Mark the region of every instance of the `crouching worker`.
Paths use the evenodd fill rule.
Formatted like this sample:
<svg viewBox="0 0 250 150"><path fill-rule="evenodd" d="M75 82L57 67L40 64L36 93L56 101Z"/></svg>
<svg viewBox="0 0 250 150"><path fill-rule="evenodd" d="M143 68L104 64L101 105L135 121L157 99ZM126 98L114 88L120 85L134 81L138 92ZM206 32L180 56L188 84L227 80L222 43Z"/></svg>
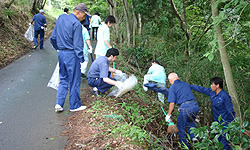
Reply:
<svg viewBox="0 0 250 150"><path fill-rule="evenodd" d="M233 121L235 117L235 113L233 108L233 104L232 103L231 98L227 92L223 90L223 82L222 78L218 77L214 77L210 80L211 88L207 88L200 86L195 85L191 85L191 89L193 90L204 94L210 96L210 99L212 107L213 121L215 121L219 122L218 118L221 116L221 121L220 123L224 122L223 126L227 126L227 124ZM226 134L222 134L218 139L224 146L224 149L229 150L231 149L228 141L226 140L225 135Z"/></svg>
<svg viewBox="0 0 250 150"><path fill-rule="evenodd" d="M144 77L144 78L143 87L144 91L147 91L148 89L148 87L144 86L144 84L146 84L150 82L148 81L153 81L156 82L157 86L157 87L162 88L160 87L165 87L166 81L166 75L164 67L160 65L158 61L156 60L155 59L152 63L152 65L149 69L147 73ZM159 92L158 91L158 96L159 102L160 100L163 104L164 102L164 94L163 94Z"/></svg>
<svg viewBox="0 0 250 150"><path fill-rule="evenodd" d="M108 77L109 71L115 73L122 73L120 70L114 69L110 67L109 68L109 63L114 61L116 60L118 55L119 55L119 51L118 50L114 48L111 48L107 51L106 56L101 56L96 59L92 64L90 67L87 77L87 81L89 86L93 87L92 91L90 92L96 96L102 94L113 86L117 86L120 90L121 87L122 89L123 83L119 81L117 81L113 78L110 78Z"/></svg>
<svg viewBox="0 0 250 150"><path fill-rule="evenodd" d="M189 146L187 142L185 128L190 135L190 139L194 142L198 141L197 140L194 135L194 133L191 133L191 127L195 127L195 120L197 115L199 111L199 107L196 101L189 84L180 80L179 79L176 73L170 73L168 77L168 79L171 85L169 89L168 97L168 101L170 104L168 113L165 119L168 123L170 120L171 114L174 108L175 103L179 106L178 112L179 110L179 113L177 123L177 127L179 130L178 134L179 136L179 141L182 146L187 146L189 149Z"/></svg>

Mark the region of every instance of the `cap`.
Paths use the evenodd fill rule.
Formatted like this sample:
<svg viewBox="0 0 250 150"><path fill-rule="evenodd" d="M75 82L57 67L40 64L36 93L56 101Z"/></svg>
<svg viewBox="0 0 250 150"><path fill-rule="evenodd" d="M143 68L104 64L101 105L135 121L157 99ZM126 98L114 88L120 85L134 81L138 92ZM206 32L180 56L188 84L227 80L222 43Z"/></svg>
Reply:
<svg viewBox="0 0 250 150"><path fill-rule="evenodd" d="M40 12L38 13L44 13L46 12L42 9L38 11Z"/></svg>
<svg viewBox="0 0 250 150"><path fill-rule="evenodd" d="M75 8L75 10L79 10L84 12L88 15L91 16L89 13L89 11L87 7L84 3L82 3L78 4Z"/></svg>

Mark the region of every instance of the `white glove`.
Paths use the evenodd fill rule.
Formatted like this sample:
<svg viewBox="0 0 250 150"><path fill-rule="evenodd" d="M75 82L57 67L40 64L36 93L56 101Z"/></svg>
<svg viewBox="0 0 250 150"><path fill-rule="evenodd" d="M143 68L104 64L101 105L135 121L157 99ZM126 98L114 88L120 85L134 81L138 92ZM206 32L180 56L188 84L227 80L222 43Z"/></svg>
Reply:
<svg viewBox="0 0 250 150"><path fill-rule="evenodd" d="M170 119L171 115L167 114L166 118L165 116L165 121L168 122L170 122Z"/></svg>
<svg viewBox="0 0 250 150"><path fill-rule="evenodd" d="M29 23L29 26L33 24Z"/></svg>
<svg viewBox="0 0 250 150"><path fill-rule="evenodd" d="M47 28L44 28L44 31L47 31Z"/></svg>
<svg viewBox="0 0 250 150"><path fill-rule="evenodd" d="M118 74L122 74L122 71L120 70L116 70L115 73Z"/></svg>
<svg viewBox="0 0 250 150"><path fill-rule="evenodd" d="M42 27L41 25L41 29L44 29L43 25Z"/></svg>
<svg viewBox="0 0 250 150"><path fill-rule="evenodd" d="M88 50L89 54L90 52L91 54L93 49L91 45Z"/></svg>
<svg viewBox="0 0 250 150"><path fill-rule="evenodd" d="M123 83L120 81L116 81L116 82L115 86L120 89L123 87Z"/></svg>

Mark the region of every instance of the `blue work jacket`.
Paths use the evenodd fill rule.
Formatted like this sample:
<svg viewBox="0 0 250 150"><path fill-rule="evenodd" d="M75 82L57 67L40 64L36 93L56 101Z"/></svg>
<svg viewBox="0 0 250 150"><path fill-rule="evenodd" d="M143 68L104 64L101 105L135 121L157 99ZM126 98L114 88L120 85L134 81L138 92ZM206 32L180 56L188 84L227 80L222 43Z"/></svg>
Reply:
<svg viewBox="0 0 250 150"><path fill-rule="evenodd" d="M195 98L193 94L189 84L185 82L179 80L175 80L173 84L170 86L168 96L168 102L171 103L176 103L177 105L181 105L183 103L187 101L195 100Z"/></svg>
<svg viewBox="0 0 250 150"><path fill-rule="evenodd" d="M40 13L36 14L35 14L32 19L33 22L34 20L34 30L41 30L41 26L45 26L43 25L47 24L45 16Z"/></svg>
<svg viewBox="0 0 250 150"><path fill-rule="evenodd" d="M55 26L51 36L50 41L53 47L57 50L74 50L77 57L81 59L83 58L83 44L82 27L81 23L79 21L76 16L72 13L69 15L61 15L58 19Z"/></svg>
<svg viewBox="0 0 250 150"><path fill-rule="evenodd" d="M204 94L210 96L211 103L212 107L213 121L215 121L219 122L218 119L218 118L221 114L221 118L222 118L220 123L223 122L224 122L227 124L233 121L235 116L235 111L234 113L233 105L231 101L231 98L227 92L222 89L217 95L216 92L212 91L212 89L211 88L207 88L200 86L194 85L190 85L191 89L193 90Z"/></svg>

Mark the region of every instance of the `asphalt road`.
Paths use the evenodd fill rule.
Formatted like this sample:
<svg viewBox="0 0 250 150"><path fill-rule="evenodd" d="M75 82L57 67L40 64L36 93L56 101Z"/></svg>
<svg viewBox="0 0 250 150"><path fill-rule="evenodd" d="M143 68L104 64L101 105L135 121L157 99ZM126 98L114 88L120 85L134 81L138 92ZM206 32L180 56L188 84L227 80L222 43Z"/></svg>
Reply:
<svg viewBox="0 0 250 150"><path fill-rule="evenodd" d="M66 143L66 137L60 135L60 133L66 129L62 125L66 122L67 118L73 113L69 113L69 102L67 97L64 107L65 112L59 113L55 113L54 108L56 101L56 93L57 91L46 86L55 68L57 61L57 52L53 49L48 40L46 40L44 46L46 50L41 50L38 48L32 52L24 56L13 63L0 70L0 150L63 150ZM86 82L82 81L81 87L85 86Z"/></svg>

